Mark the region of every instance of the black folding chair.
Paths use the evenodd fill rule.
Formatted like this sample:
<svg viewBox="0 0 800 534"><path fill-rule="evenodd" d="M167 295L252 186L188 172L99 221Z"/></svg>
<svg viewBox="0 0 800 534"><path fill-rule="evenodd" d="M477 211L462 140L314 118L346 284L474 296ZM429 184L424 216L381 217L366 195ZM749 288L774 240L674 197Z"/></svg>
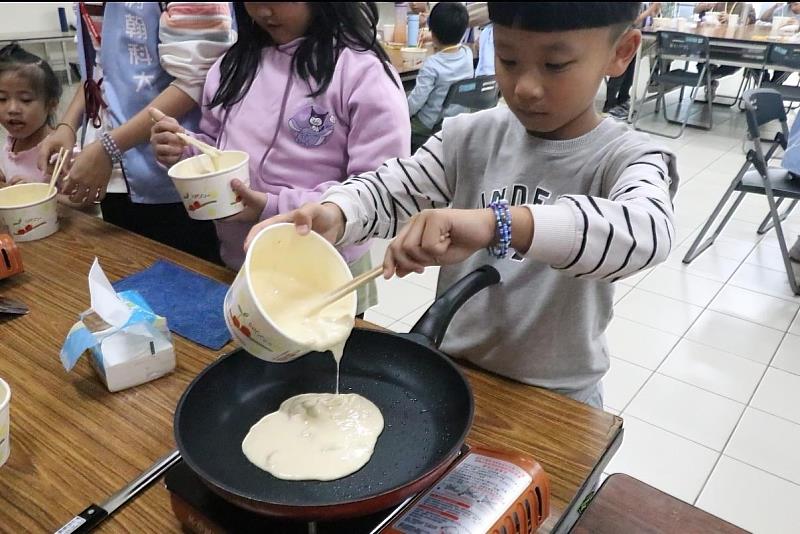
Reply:
<svg viewBox="0 0 800 534"><path fill-rule="evenodd" d="M800 45L787 44L781 43L773 43L770 47L767 56L767 65L775 70L800 71ZM783 100L787 102L800 102L800 87L796 86L784 85L782 83L764 82L761 87L777 90L781 95Z"/></svg>
<svg viewBox="0 0 800 534"><path fill-rule="evenodd" d="M785 169L768 165L778 149L786 150L788 135L787 120L781 93L773 89L758 89L747 92L744 96L748 138L753 146L747 153L745 162L733 180L683 259L683 263L688 264L714 243L747 193L752 193L766 196L769 208L769 216L770 228L774 227L783 259L790 286L794 293L800 295L800 290L791 264L781 223L800 199L800 177L796 177ZM760 136L761 126L779 120L781 128L765 153ZM739 193L711 236L704 240L704 238L728 201L735 192ZM782 214L778 212L778 208L783 199L791 199L791 206ZM758 229L759 233L766 233L765 220Z"/></svg>
<svg viewBox="0 0 800 534"><path fill-rule="evenodd" d="M460 80L452 83L444 100L437 122L432 131L437 133L441 128L443 119L451 112L450 106L457 105L469 112L473 112L492 108L497 105L499 97L499 88L494 76L486 75ZM429 138L425 135L412 134L411 143L411 150L413 154Z"/></svg>
<svg viewBox="0 0 800 534"><path fill-rule="evenodd" d="M437 124L436 131L441 127L441 123L449 106L457 105L467 109L471 112L492 108L496 106L499 98L499 89L494 75L486 75L466 79L455 82L451 85L445 98Z"/></svg>
<svg viewBox="0 0 800 534"><path fill-rule="evenodd" d="M705 86L707 95L711 93L713 77L709 68L710 47L708 37L669 31L659 31L657 35L658 47L657 52L658 59L654 63L646 86L654 84L658 87L653 116L662 108L665 121L682 125L677 135L672 136L660 131L642 128L637 125L644 116L641 112L637 113L633 125L635 129L674 139L681 136L687 125L708 130L713 127L712 102L708 100L705 104L708 115L708 124L690 124L691 107L695 99L697 91L701 86ZM668 116L665 94L680 87L680 94L675 113L672 117ZM681 110L684 105L685 87L692 87L689 102L683 112L684 118L680 120ZM672 61L685 61L684 69L670 69ZM695 62L702 65L699 72L688 71L690 62ZM648 99L646 94L636 107L641 110L643 105Z"/></svg>

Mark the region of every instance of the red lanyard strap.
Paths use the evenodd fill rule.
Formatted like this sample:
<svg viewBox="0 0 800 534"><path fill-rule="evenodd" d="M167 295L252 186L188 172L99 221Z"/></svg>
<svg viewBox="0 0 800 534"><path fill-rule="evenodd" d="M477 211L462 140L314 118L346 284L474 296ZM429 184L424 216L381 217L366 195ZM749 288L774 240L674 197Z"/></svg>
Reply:
<svg viewBox="0 0 800 534"><path fill-rule="evenodd" d="M103 79L96 82L90 78L84 82L84 94L87 118L91 123L94 128L99 129L102 124L100 116L100 110L107 107L107 103L103 100L101 86Z"/></svg>
<svg viewBox="0 0 800 534"><path fill-rule="evenodd" d="M101 43L101 36L96 25L89 14L85 2L80 2L79 5L80 12L85 26L89 32L96 46L99 47Z"/></svg>

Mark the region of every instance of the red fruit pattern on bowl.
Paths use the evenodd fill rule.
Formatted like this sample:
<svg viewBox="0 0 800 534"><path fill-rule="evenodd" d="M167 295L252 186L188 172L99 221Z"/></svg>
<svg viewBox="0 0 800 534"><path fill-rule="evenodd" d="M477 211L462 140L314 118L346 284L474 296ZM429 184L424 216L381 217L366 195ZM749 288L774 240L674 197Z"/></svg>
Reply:
<svg viewBox="0 0 800 534"><path fill-rule="evenodd" d="M192 212L197 210L203 207L211 204L216 203L216 200L209 201L204 203L201 203L197 200L188 206L188 211Z"/></svg>
<svg viewBox="0 0 800 534"><path fill-rule="evenodd" d="M24 235L39 227L44 225L48 222L44 221L34 225L29 224L22 228L18 229L15 233L15 235Z"/></svg>
<svg viewBox="0 0 800 534"><path fill-rule="evenodd" d="M239 329L242 334L248 338L252 337L251 336L251 331L248 327L244 325L244 320L250 315L245 312L239 306L239 312L242 318L242 321L235 315L231 312L231 321L237 329Z"/></svg>

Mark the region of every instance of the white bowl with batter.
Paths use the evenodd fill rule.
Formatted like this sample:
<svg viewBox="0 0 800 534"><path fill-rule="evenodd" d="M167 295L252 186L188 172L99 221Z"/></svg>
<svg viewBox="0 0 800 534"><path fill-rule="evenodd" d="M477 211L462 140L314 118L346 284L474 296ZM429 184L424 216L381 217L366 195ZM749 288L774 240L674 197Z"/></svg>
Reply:
<svg viewBox="0 0 800 534"><path fill-rule="evenodd" d="M8 232L14 240L20 242L41 239L51 235L59 229L57 210L56 190L45 183L23 183L0 189L0 227L4 226L8 227Z"/></svg>
<svg viewBox="0 0 800 534"><path fill-rule="evenodd" d="M312 351L332 350L337 360L341 357L341 351L352 327L357 305L356 292L349 294L313 317L301 319L302 307L352 280L350 269L338 251L315 231L301 237L292 224L277 224L264 229L252 240L243 265L225 297L224 312L226 323L234 339L252 355L271 362L287 362Z"/></svg>
<svg viewBox="0 0 800 534"><path fill-rule="evenodd" d="M223 151L219 159L219 170L214 171L210 156L202 154L184 160L174 165L169 169L168 174L179 193L190 218L198 220L212 220L224 218L241 212L244 208L242 200L232 189L230 184L233 179L238 179L248 186L250 182L249 171L249 156L245 151Z"/></svg>

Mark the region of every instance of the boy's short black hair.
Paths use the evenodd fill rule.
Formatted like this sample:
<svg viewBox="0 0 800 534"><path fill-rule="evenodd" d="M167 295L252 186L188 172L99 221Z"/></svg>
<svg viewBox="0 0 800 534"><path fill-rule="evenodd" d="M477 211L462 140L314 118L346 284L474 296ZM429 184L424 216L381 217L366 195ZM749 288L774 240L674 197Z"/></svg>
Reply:
<svg viewBox="0 0 800 534"><path fill-rule="evenodd" d="M438 2L431 11L428 20L428 25L434 37L443 45L451 45L460 43L468 27L469 19L468 11L462 3L456 2Z"/></svg>
<svg viewBox="0 0 800 534"><path fill-rule="evenodd" d="M641 2L488 2L489 16L492 22L498 25L539 32L551 32L619 26L623 29L634 22L641 10Z"/></svg>

